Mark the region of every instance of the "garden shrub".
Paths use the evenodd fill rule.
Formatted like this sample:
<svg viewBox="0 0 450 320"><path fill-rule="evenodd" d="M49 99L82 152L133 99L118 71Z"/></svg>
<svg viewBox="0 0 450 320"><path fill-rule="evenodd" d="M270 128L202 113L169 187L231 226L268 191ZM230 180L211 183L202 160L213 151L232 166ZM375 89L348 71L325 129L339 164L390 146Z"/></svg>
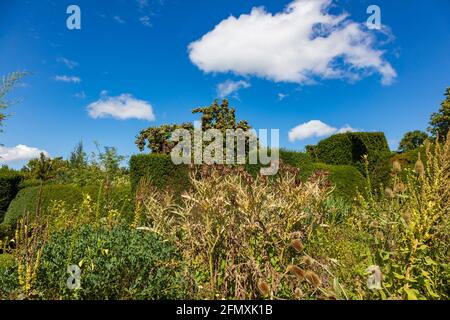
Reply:
<svg viewBox="0 0 450 320"><path fill-rule="evenodd" d="M351 200L357 195L358 191L363 192L367 186L366 181L362 174L356 168L352 166L336 165L330 165L319 163L315 163L313 166L314 170L322 170L326 171L330 174L328 179L334 184L335 188L333 195L341 198L345 198Z"/></svg>
<svg viewBox="0 0 450 320"><path fill-rule="evenodd" d="M92 186L82 187L71 185L49 185L42 186L41 211L46 213L55 201L64 202L67 209L80 207L83 200L83 194L88 194L92 198L99 201L101 205L108 203L112 204L110 209L117 209L123 214L132 213L132 207L131 200L129 196L130 191L128 186L113 187L109 193L99 186ZM35 214L38 203L40 191L40 186L38 187L28 187L20 190L16 197L11 203L6 214L3 222L0 226L0 232L6 233L15 227L16 222L27 213L33 216Z"/></svg>
<svg viewBox="0 0 450 320"><path fill-rule="evenodd" d="M149 183L157 188L173 190L177 193L180 193L189 187L189 173L187 165L175 165L172 161L170 155L158 154L141 154L132 156L130 160L130 170L131 188L134 193L138 185L142 178L145 178Z"/></svg>
<svg viewBox="0 0 450 320"><path fill-rule="evenodd" d="M189 299L187 278L183 275L183 269L177 252L171 243L163 240L156 234L152 232L135 230L125 225L119 225L110 229L105 227L95 228L86 224L79 229L66 230L55 234L45 244L37 277L35 288L38 292L42 292L43 298L54 299L149 299ZM69 275L67 271L68 266L73 264L79 266L81 270L81 289L69 290L66 285Z"/></svg>
<svg viewBox="0 0 450 320"><path fill-rule="evenodd" d="M13 256L9 254L0 254L0 300L13 298L12 293L16 290L18 286L18 282L17 265Z"/></svg>
<svg viewBox="0 0 450 320"><path fill-rule="evenodd" d="M2 222L5 214L11 201L15 198L19 190L19 185L23 179L22 175L14 171L7 168L1 168L0 171L0 223Z"/></svg>
<svg viewBox="0 0 450 320"><path fill-rule="evenodd" d="M352 165L357 167L362 174L366 175L366 169L364 165L363 156L368 155L369 164L368 171L374 186L378 187L381 183L385 185L389 182L390 164L389 166L390 150L385 135L381 132L354 132L350 133L337 134L330 137L319 142L314 149L314 154L320 162L335 165Z"/></svg>

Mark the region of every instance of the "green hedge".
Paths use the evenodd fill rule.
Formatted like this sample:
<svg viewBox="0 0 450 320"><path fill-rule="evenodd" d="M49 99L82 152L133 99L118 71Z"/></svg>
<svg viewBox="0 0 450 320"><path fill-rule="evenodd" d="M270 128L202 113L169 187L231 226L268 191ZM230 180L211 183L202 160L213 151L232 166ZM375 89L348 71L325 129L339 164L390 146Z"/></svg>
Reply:
<svg viewBox="0 0 450 320"><path fill-rule="evenodd" d="M22 180L23 180L23 176L16 172L7 168L1 168L0 171L0 223L2 222L8 208L11 202L17 194L19 190L19 186Z"/></svg>
<svg viewBox="0 0 450 320"><path fill-rule="evenodd" d="M100 200L100 204L106 203L106 201L112 205L111 209L116 209L120 210L122 214L129 214L132 210L132 205L129 187L113 187L108 194L98 186L90 186L82 187L71 185L45 185L42 187L41 210L45 212L53 200L60 200L65 202L68 207L75 206L80 206L82 202L84 193L89 194L94 201ZM0 226L0 236L11 231L15 227L16 223L24 214L28 212L32 215L35 214L40 191L40 186L36 187L28 187L20 190L16 197L11 203L8 209L3 222Z"/></svg>
<svg viewBox="0 0 450 320"><path fill-rule="evenodd" d="M15 198L11 203L4 218L2 225L6 228L9 227L14 227L16 223L22 216L28 212L32 215L36 212L40 190L40 186L28 187L21 190L19 192ZM95 191L93 187L82 189L78 187L70 185L43 185L42 190L41 208L44 212L51 203L52 200L61 200L70 205L75 204L81 204L83 197L83 192L86 192L94 197Z"/></svg>
<svg viewBox="0 0 450 320"><path fill-rule="evenodd" d="M159 188L164 189L174 190L178 193L189 188L189 177L187 167L182 165L178 166L174 165L168 155L147 154L143 155L132 156L130 162L131 181L133 193L136 189L136 187L142 177L147 177L152 184ZM282 149L280 152L280 158L284 164L300 169L300 179L305 180L316 170L324 170L329 172L331 182L336 185L335 194L340 197L353 198L356 194L356 190L363 191L366 185L366 182L363 176L355 167L349 166L327 165L313 162L308 154L300 152L286 150ZM245 169L254 176L258 175L261 165L252 165L246 164Z"/></svg>
<svg viewBox="0 0 450 320"><path fill-rule="evenodd" d="M330 165L319 163L315 163L313 166L314 170L323 170L329 172L330 176L329 177L330 181L335 185L335 189L333 193L336 197L351 199L356 196L358 191L360 192L364 192L367 185L366 180L362 174L360 173L358 169L352 166L336 165Z"/></svg>
<svg viewBox="0 0 450 320"><path fill-rule="evenodd" d="M360 172L365 176L365 167L362 159L363 155L368 155L369 163L369 173L373 186L377 186L381 183L386 185L389 180L390 166L389 160L391 153L384 133L380 132L358 132L354 133L349 133L337 134L330 137L319 142L316 147L312 149L317 160L324 163L334 165L351 165L357 167Z"/></svg>
<svg viewBox="0 0 450 320"><path fill-rule="evenodd" d="M141 154L139 155L133 155L130 159L130 175L132 192L135 192L140 180L145 177L150 184L158 188L174 190L177 194L189 188L189 172L187 166L183 165L177 165L173 164L170 155L156 154Z"/></svg>

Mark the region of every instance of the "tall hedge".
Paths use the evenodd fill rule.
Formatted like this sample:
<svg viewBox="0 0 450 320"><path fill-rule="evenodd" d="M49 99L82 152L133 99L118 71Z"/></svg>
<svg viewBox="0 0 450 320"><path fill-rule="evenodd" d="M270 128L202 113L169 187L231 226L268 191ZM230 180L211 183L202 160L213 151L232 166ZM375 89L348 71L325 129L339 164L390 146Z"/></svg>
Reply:
<svg viewBox="0 0 450 320"><path fill-rule="evenodd" d="M363 160L364 155L368 155L369 165L369 174L372 181L373 185L377 186L381 183L386 184L389 179L389 175L390 169L389 160L391 153L384 133L380 132L359 132L355 133L349 133L337 134L330 137L319 142L314 149L314 154L318 161L328 164L335 165L352 165L358 168L361 173L365 175L365 168Z"/></svg>
<svg viewBox="0 0 450 320"><path fill-rule="evenodd" d="M134 193L141 178L146 177L151 184L162 189L168 189L179 193L189 188L189 181L188 168L184 165L177 166L172 163L170 156L157 154L144 154L132 156L130 160L130 168L132 189ZM356 194L357 190L363 191L366 185L363 175L354 167L350 166L330 165L319 163L314 163L308 154L300 152L285 150L280 150L280 158L284 164L298 168L301 180L305 180L316 170L324 170L330 173L329 179L335 186L334 194L340 197L353 198ZM259 171L262 166L260 164L252 165L246 164L245 169L254 176L258 175Z"/></svg>
<svg viewBox="0 0 450 320"><path fill-rule="evenodd" d="M146 178L148 183L158 188L163 189L167 188L176 192L179 193L189 188L189 173L187 165L175 165L172 161L170 155L160 154L140 154L138 155L133 155L130 159L130 170L131 188L133 192L135 192L139 183L142 178Z"/></svg>
<svg viewBox="0 0 450 320"><path fill-rule="evenodd" d="M2 222L5 214L11 202L17 194L19 190L19 186L23 178L20 174L12 170L6 168L2 168L0 171L0 223Z"/></svg>

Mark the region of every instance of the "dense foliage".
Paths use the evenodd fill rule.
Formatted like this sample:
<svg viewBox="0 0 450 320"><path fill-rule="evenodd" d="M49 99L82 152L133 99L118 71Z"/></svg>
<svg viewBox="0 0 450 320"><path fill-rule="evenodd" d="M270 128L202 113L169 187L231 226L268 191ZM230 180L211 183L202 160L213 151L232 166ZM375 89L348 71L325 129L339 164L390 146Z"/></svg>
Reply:
<svg viewBox="0 0 450 320"><path fill-rule="evenodd" d="M442 102L441 107L438 112L431 114L430 126L428 129L434 137L438 136L442 140L446 138L448 133L450 130L450 86L446 90L445 95L446 97L444 101Z"/></svg>
<svg viewBox="0 0 450 320"><path fill-rule="evenodd" d="M177 193L186 190L189 186L189 180L188 167L183 165L178 166L172 163L170 155L160 154L142 154L138 155L135 155L130 158L130 177L132 190L135 191L140 181L144 179L154 186L161 190L166 189L170 189Z"/></svg>
<svg viewBox="0 0 450 320"><path fill-rule="evenodd" d="M13 170L11 170L6 167L2 167L0 170L0 223L2 222L5 214L11 201L15 198L19 190L19 186L23 179L23 176Z"/></svg>
<svg viewBox="0 0 450 320"><path fill-rule="evenodd" d="M380 184L387 185L389 178L389 164L390 150L384 133L380 132L371 133L367 132L358 132L354 133L349 133L337 134L330 137L319 142L316 147L312 149L314 152L313 156L320 162L335 165L351 165L357 167L363 175L368 175L364 166L364 156L367 156L370 164L367 171L374 185L378 187Z"/></svg>
<svg viewBox="0 0 450 320"><path fill-rule="evenodd" d="M416 131L406 132L399 144L399 150L403 152L406 152L414 150L422 146L427 139L428 139L428 135L426 133L419 130L414 130Z"/></svg>

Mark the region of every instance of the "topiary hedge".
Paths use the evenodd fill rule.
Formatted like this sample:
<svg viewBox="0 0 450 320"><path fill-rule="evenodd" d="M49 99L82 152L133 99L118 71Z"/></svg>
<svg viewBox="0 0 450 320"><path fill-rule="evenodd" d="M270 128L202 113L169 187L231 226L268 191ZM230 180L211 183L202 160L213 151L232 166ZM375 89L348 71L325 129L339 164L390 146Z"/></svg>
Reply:
<svg viewBox="0 0 450 320"><path fill-rule="evenodd" d="M358 191L363 192L367 185L366 180L362 174L360 173L358 169L352 166L336 165L331 165L319 163L314 163L313 170L323 170L329 172L330 176L329 177L330 181L334 184L335 188L333 195L341 198L345 198L351 200L356 196Z"/></svg>
<svg viewBox="0 0 450 320"><path fill-rule="evenodd" d="M369 164L369 173L373 186L378 186L380 183L387 184L389 180L390 167L389 160L391 153L384 133L380 132L356 132L352 133L337 134L319 142L314 149L314 155L319 162L334 165L351 165L357 167L360 172L364 175L366 174L363 159L364 154L368 156Z"/></svg>
<svg viewBox="0 0 450 320"><path fill-rule="evenodd" d="M187 165L175 165L172 161L170 155L158 154L140 154L138 155L133 155L130 159L130 169L131 189L133 193L136 191L139 182L142 178L146 178L149 183L157 188L174 190L176 193L180 193L188 188L189 188L189 171Z"/></svg>
<svg viewBox="0 0 450 320"><path fill-rule="evenodd" d="M23 180L23 176L16 172L7 168L2 168L0 171L0 223L2 222L8 208L8 207L17 194L19 190L19 186L22 180Z"/></svg>
<svg viewBox="0 0 450 320"><path fill-rule="evenodd" d="M188 170L187 166L183 165L177 166L173 164L169 155L151 154L132 156L130 162L131 183L133 192L135 193L137 185L142 177L147 177L151 184L162 189L174 190L178 194L182 191L187 190L190 184ZM366 182L363 176L355 167L349 166L330 165L313 162L308 154L300 152L286 150L282 149L280 152L280 158L283 164L298 168L300 169L300 179L305 180L316 170L324 170L329 172L331 182L336 185L334 194L340 197L353 198L356 194L357 190L363 191L366 185ZM254 176L258 175L259 171L262 166L259 164L253 165L247 164L244 169Z"/></svg>
<svg viewBox="0 0 450 320"><path fill-rule="evenodd" d="M21 190L19 192L15 198L11 203L9 207L2 223L3 228L7 228L14 227L17 221L26 213L35 214L38 202L40 190L40 186L28 187ZM72 205L81 204L83 197L83 192L87 193L94 197L99 188L90 187L88 188L82 188L70 185L44 185L42 188L41 209L45 211L51 203L52 200L61 200L66 202L67 204Z"/></svg>

